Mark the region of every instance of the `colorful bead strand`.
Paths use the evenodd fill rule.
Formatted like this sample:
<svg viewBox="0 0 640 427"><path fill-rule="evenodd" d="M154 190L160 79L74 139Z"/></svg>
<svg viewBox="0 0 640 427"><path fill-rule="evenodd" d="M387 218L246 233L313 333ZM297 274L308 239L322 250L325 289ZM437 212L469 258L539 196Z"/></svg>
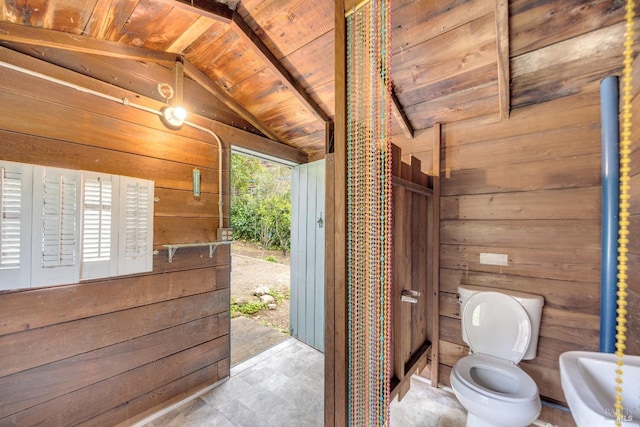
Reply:
<svg viewBox="0 0 640 427"><path fill-rule="evenodd" d="M390 69L390 6L388 1L371 1L347 17L347 210L348 220L347 229L348 347L348 395L349 424L357 426L389 425L389 416L391 361L390 285L391 277L391 156L390 133L391 128Z"/></svg>

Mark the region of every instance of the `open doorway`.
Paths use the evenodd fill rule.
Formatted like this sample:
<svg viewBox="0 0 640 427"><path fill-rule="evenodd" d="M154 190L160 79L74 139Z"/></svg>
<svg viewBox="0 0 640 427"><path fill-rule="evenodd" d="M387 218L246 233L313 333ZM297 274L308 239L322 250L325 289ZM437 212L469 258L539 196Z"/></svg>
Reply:
<svg viewBox="0 0 640 427"><path fill-rule="evenodd" d="M290 335L290 282L291 226L291 166L244 154L232 153L231 162L231 191L230 198L231 224L234 234L234 243L232 247L231 298L231 365L240 363L287 339Z"/></svg>
<svg viewBox="0 0 640 427"><path fill-rule="evenodd" d="M324 283L325 160L300 165L284 164L276 160L245 152L236 153L231 157L231 223L236 243L232 244L231 305L231 361L232 365L261 352L288 337L292 336L319 350L324 351Z"/></svg>

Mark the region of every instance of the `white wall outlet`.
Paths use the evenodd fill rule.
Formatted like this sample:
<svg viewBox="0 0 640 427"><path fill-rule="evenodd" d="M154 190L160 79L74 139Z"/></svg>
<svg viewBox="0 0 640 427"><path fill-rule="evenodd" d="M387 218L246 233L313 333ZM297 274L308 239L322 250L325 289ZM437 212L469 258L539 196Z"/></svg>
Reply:
<svg viewBox="0 0 640 427"><path fill-rule="evenodd" d="M480 264L490 265L503 266L508 266L508 254L484 253L480 253Z"/></svg>
<svg viewBox="0 0 640 427"><path fill-rule="evenodd" d="M218 236L218 241L232 241L233 239L233 232L231 228L218 228L217 231Z"/></svg>

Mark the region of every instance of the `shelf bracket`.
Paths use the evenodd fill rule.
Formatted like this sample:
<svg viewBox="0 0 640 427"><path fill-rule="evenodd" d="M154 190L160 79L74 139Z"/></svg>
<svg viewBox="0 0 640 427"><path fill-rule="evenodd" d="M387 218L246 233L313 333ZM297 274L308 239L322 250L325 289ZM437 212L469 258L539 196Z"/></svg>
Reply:
<svg viewBox="0 0 640 427"><path fill-rule="evenodd" d="M168 262L171 263L176 252L178 248L179 247L172 246L168 246Z"/></svg>
<svg viewBox="0 0 640 427"><path fill-rule="evenodd" d="M231 244L233 241L214 241L216 242L192 243L182 244L162 245L168 249L168 262L171 263L176 253L179 248L192 247L200 247L209 246L209 257L212 258L216 250L219 245L227 244Z"/></svg>

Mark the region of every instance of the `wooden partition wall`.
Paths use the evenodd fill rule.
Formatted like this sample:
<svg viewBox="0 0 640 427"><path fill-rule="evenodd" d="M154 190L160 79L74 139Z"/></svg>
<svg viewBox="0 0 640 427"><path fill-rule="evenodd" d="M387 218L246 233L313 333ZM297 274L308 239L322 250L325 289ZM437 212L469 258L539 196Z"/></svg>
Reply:
<svg viewBox="0 0 640 427"><path fill-rule="evenodd" d="M222 189L218 183L218 146L211 136L185 125L179 132L167 129L154 115L0 66L0 158L11 161L111 173L154 180L155 186L154 248L158 250L151 273L0 293L0 426L55 425L114 425L229 375L229 286L230 258L228 245L220 246L210 259L208 247L179 249L169 264L165 244L216 241L218 192L223 191L225 203L224 224L228 227L228 146L225 141ZM19 66L153 108L160 108L158 103L0 47L1 59ZM201 197L192 196L192 170L197 167L201 172ZM195 121L208 128L213 124L195 117Z"/></svg>
<svg viewBox="0 0 640 427"><path fill-rule="evenodd" d="M401 148L393 146L393 209L392 217L393 221L392 298L392 364L391 395L400 399L409 391L411 375L423 369L432 355L432 343L438 341L438 262L439 208L437 187L438 177L431 177L424 173L419 159L412 157L410 164L401 161Z"/></svg>

